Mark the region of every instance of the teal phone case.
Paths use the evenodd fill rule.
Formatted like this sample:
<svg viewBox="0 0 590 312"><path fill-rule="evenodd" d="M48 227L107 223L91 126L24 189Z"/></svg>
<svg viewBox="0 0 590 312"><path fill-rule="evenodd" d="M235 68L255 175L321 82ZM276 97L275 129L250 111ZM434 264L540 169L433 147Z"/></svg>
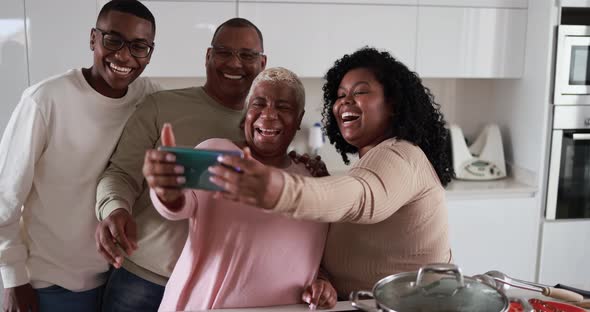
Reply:
<svg viewBox="0 0 590 312"><path fill-rule="evenodd" d="M243 156L242 151L225 151L219 150L197 149L178 147L166 147L162 146L160 150L173 153L176 157L176 162L184 167L185 171L184 175L186 179L185 187L190 188L217 191L223 191L223 189L209 181L211 175L208 170L208 167L219 164L217 161L218 156L222 155Z"/></svg>

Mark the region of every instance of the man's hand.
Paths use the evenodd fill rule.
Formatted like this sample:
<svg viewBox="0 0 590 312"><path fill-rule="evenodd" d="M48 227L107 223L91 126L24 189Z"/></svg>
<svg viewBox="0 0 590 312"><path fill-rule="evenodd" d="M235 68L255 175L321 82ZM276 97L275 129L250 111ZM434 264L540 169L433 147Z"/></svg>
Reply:
<svg viewBox="0 0 590 312"><path fill-rule="evenodd" d="M303 301L309 304L310 310L314 310L317 308L324 309L328 309L332 308L336 305L337 299L337 293L329 281L322 279L316 279L311 285L307 286L303 292L301 297Z"/></svg>
<svg viewBox="0 0 590 312"><path fill-rule="evenodd" d="M322 161L320 156L318 155L312 158L307 154L300 155L295 152L296 151L292 151L288 154L295 163L303 163L307 169L313 177L321 177L330 175L324 162Z"/></svg>
<svg viewBox="0 0 590 312"><path fill-rule="evenodd" d="M23 285L4 289L3 304L3 312L38 312L39 310L37 294L30 284L25 284Z"/></svg>
<svg viewBox="0 0 590 312"><path fill-rule="evenodd" d="M116 268L120 268L123 262L124 258L119 248L123 249L128 256L132 254L137 248L137 230L135 221L127 210L120 208L112 212L109 216L99 223L95 232L95 239L98 252L110 263Z"/></svg>

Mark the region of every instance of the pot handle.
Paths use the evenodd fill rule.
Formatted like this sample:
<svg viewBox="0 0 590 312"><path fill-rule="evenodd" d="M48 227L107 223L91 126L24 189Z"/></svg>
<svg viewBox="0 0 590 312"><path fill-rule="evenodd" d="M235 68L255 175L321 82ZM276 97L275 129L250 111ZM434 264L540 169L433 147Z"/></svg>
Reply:
<svg viewBox="0 0 590 312"><path fill-rule="evenodd" d="M364 296L362 297L367 297L374 298L373 293L369 291L365 291L361 290L362 291L352 291L350 295L350 300L353 307L364 311L371 312L380 312L380 309L361 303L359 297Z"/></svg>
<svg viewBox="0 0 590 312"><path fill-rule="evenodd" d="M430 264L420 268L417 274L416 281L415 283L416 287L421 287L425 274L428 273L451 274L454 275L459 285L457 288L461 288L465 287L464 277L460 268L454 264L450 263L439 263L435 264Z"/></svg>

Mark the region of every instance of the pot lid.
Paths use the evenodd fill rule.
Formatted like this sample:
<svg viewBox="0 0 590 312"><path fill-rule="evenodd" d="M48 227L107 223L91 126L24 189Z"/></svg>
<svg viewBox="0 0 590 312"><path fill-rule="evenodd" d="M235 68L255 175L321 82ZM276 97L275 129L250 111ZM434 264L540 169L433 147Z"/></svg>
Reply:
<svg viewBox="0 0 590 312"><path fill-rule="evenodd" d="M461 271L457 266L450 264L434 264L422 268L417 272L397 274L385 278L378 282L373 290L375 298L381 308L385 308L391 311L415 312L430 311L487 311L494 312L507 311L509 303L505 295L488 285L462 275Z"/></svg>

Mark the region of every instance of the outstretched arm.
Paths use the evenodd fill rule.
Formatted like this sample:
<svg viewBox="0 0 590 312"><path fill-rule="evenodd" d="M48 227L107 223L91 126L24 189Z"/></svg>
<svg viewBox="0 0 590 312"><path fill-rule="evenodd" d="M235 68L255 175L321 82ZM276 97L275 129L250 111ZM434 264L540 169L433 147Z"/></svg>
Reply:
<svg viewBox="0 0 590 312"><path fill-rule="evenodd" d="M262 165L248 156L243 159L227 156L222 159L224 165L241 169L240 174L223 166L215 166L210 170L215 176L212 181L227 191L218 196L251 204L296 218L327 222L377 223L387 218L417 195L420 190L420 185L416 178L415 166L406 153L400 153L391 148L383 146L365 155L355 167L349 171L348 175L339 177L312 178L289 174L281 170Z"/></svg>

